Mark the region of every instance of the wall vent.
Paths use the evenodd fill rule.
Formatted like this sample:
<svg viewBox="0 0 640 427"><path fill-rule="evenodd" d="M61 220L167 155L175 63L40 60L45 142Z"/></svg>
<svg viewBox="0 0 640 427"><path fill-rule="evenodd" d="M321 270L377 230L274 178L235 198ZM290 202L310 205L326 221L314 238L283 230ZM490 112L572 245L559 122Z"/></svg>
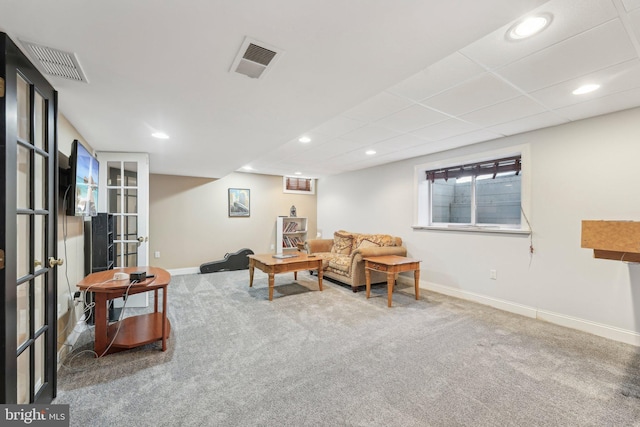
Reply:
<svg viewBox="0 0 640 427"><path fill-rule="evenodd" d="M75 54L20 40L25 47L30 55L45 73L58 77L64 78L75 81L89 83L83 71Z"/></svg>
<svg viewBox="0 0 640 427"><path fill-rule="evenodd" d="M264 77L267 71L272 68L275 63L283 53L283 51L261 42L246 37L231 67L230 71L245 75L249 77L258 79Z"/></svg>

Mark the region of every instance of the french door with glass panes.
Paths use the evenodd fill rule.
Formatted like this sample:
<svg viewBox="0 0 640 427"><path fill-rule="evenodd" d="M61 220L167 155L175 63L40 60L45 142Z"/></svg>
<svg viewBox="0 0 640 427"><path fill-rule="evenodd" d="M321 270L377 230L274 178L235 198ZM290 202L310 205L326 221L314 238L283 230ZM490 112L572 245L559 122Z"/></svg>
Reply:
<svg viewBox="0 0 640 427"><path fill-rule="evenodd" d="M0 32L0 159L3 183L0 187L0 290L1 308L0 337L2 348L0 352L0 403L50 403L56 395L57 349L57 288L55 267L63 261L57 259L57 143L56 139L57 95L54 89L5 34Z"/></svg>
<svg viewBox="0 0 640 427"><path fill-rule="evenodd" d="M148 196L149 176L148 153L128 153L98 152L97 156L100 163L100 173L99 206L106 207L106 211L114 215L116 224L116 232L114 241L115 251L114 257L115 267L142 267L148 265ZM146 306L148 302L148 293L140 293L127 298L127 307L138 306Z"/></svg>

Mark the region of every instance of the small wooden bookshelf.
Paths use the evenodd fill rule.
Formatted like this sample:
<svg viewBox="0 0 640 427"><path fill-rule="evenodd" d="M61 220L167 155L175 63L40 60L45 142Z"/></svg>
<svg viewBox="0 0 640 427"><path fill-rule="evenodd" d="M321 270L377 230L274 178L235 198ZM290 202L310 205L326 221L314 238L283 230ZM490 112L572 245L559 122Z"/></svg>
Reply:
<svg viewBox="0 0 640 427"><path fill-rule="evenodd" d="M307 236L307 218L303 217L277 217L276 230L276 253L282 253L286 251L298 249L298 244L306 242Z"/></svg>

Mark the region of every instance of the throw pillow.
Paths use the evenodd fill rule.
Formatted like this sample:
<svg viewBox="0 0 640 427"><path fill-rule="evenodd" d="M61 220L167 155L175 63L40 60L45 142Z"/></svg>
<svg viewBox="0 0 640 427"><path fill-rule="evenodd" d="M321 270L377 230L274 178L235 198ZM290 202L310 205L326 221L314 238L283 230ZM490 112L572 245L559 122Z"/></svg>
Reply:
<svg viewBox="0 0 640 427"><path fill-rule="evenodd" d="M334 240L332 248L331 253L337 254L350 255L353 242L353 235L349 233L339 231L334 233Z"/></svg>
<svg viewBox="0 0 640 427"><path fill-rule="evenodd" d="M358 246L358 249L364 248L375 247L379 247L380 245L370 240L365 239L361 241Z"/></svg>

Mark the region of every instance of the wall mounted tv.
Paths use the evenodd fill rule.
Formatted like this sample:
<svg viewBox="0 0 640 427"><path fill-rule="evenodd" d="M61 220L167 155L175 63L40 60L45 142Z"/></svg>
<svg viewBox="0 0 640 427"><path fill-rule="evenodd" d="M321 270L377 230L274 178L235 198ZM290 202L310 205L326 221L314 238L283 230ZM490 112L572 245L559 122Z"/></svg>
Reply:
<svg viewBox="0 0 640 427"><path fill-rule="evenodd" d="M68 203L67 214L74 216L96 216L98 211L99 168L99 162L79 141L74 140L72 146L71 154L69 158L70 170L70 189L69 194L70 199Z"/></svg>

